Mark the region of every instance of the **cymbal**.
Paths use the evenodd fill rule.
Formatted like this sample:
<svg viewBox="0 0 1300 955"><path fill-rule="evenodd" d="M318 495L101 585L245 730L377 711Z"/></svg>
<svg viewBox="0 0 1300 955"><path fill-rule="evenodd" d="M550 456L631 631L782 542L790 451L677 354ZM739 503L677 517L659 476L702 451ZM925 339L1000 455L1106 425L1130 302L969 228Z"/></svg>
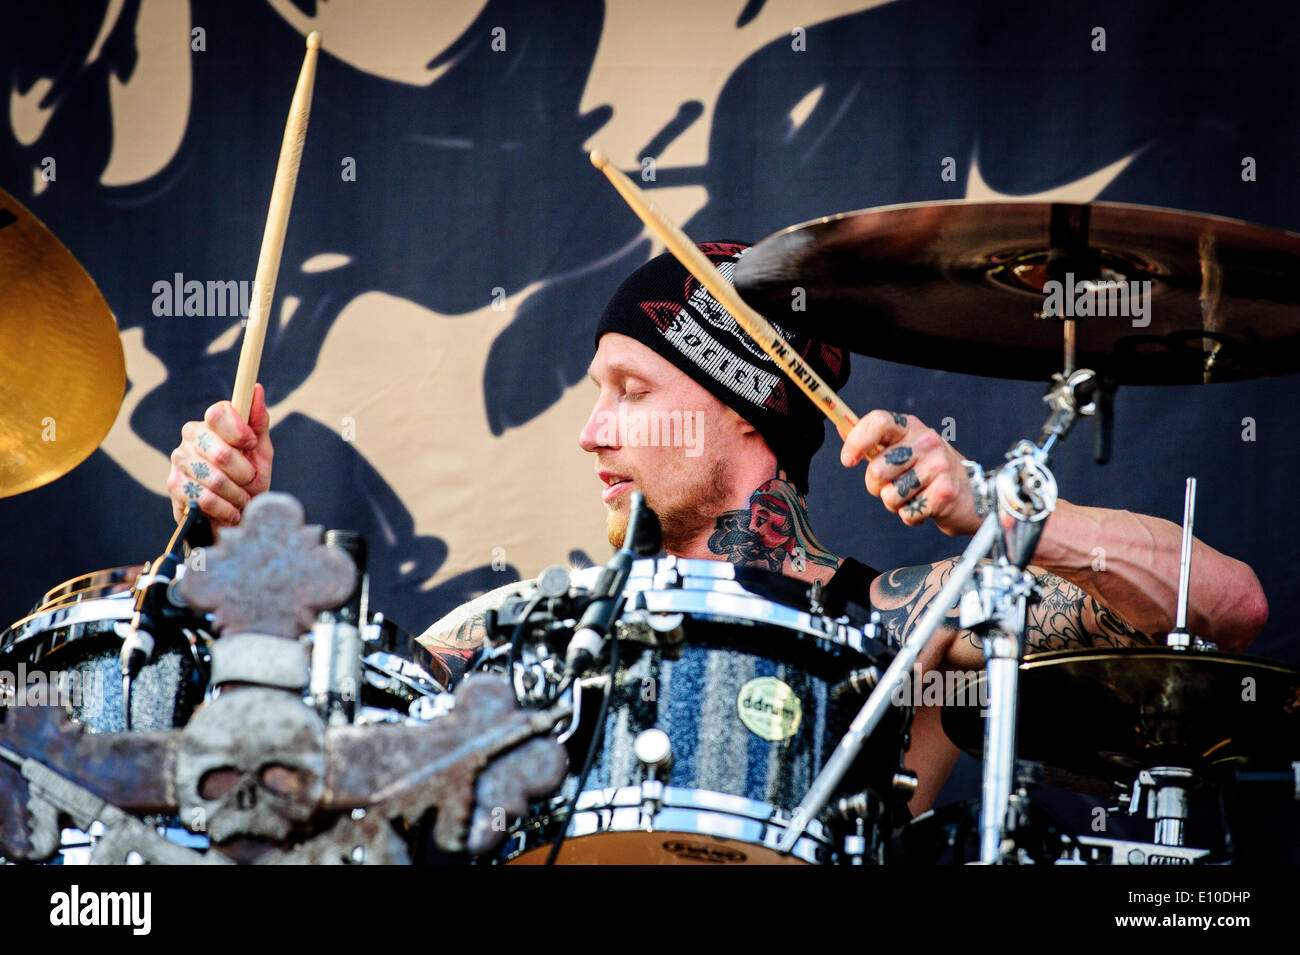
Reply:
<svg viewBox="0 0 1300 955"><path fill-rule="evenodd" d="M1157 647L1062 651L1028 655L1021 665L1018 722L1018 758L1044 763L1046 783L1087 791L1102 791L1108 783L1130 782L1141 768L1180 766L1206 773L1243 762L1260 767L1286 766L1300 757L1300 670L1280 662L1222 653ZM984 719L980 715L985 671L954 684L942 713L942 724L951 741L978 759L982 756Z"/></svg>
<svg viewBox="0 0 1300 955"><path fill-rule="evenodd" d="M1075 327L1076 365L1112 375L1117 384L1185 384L1236 381L1288 374L1300 367L1300 235L1232 219L1159 208L1102 202L1088 204L948 201L882 207L828 217L788 228L759 242L738 260L733 280L744 298L772 321L868 356L929 368L1004 378L1046 381L1064 365L1064 324ZM1062 283L1056 302L1047 301L1048 281Z"/></svg>
<svg viewBox="0 0 1300 955"><path fill-rule="evenodd" d="M125 393L125 363L116 322L98 287L65 246L32 214L8 194L0 190L0 497L15 495L46 484L73 469L97 448L112 426Z"/></svg>

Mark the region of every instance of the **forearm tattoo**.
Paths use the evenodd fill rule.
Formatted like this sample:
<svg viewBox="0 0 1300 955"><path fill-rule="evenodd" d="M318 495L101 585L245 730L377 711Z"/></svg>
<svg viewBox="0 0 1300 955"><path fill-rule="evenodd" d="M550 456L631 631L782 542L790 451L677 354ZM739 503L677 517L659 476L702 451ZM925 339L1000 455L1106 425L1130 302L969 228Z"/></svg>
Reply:
<svg viewBox="0 0 1300 955"><path fill-rule="evenodd" d="M795 573L804 571L809 563L829 567L838 567L839 559L823 547L813 536L804 498L779 470L777 475L763 484L751 494L748 508L726 512L716 518L715 527L708 541L709 550L730 563L761 568L777 573L783 573L787 560Z"/></svg>
<svg viewBox="0 0 1300 955"><path fill-rule="evenodd" d="M488 637L484 614L476 614L467 618L450 631L423 638L419 641L432 653L440 659L451 671L453 683L458 682L467 670L469 663Z"/></svg>
<svg viewBox="0 0 1300 955"><path fill-rule="evenodd" d="M1026 616L1025 653L1071 649L1140 646L1154 643L1153 637L1131 626L1116 613L1073 584L1053 574L1044 573L1035 577L1042 591L1042 599L1029 605ZM879 612L886 636L893 642L901 644L947 581L959 559L954 558L932 564L897 569L877 578L871 589L872 607ZM948 611L943 627L959 631L959 614L955 607ZM982 649L980 638L972 631L960 631L972 646Z"/></svg>
<svg viewBox="0 0 1300 955"><path fill-rule="evenodd" d="M1044 573L1036 578L1042 591L1042 599L1029 605L1026 617L1026 652L1042 652L1067 649L1117 647L1153 644L1153 638L1131 626L1112 610L1099 602L1077 586L1053 574Z"/></svg>

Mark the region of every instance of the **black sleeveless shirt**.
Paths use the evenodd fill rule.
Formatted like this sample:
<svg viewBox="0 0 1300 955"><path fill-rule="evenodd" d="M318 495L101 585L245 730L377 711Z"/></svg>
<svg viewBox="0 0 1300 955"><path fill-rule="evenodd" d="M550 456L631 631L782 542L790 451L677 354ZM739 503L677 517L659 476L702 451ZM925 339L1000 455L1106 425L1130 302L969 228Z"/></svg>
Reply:
<svg viewBox="0 0 1300 955"><path fill-rule="evenodd" d="M856 622L864 623L869 619L871 607L869 590L874 579L879 576L879 572L854 558L849 557L843 559L835 574L827 582L823 590L822 603L828 616L837 617L846 614Z"/></svg>

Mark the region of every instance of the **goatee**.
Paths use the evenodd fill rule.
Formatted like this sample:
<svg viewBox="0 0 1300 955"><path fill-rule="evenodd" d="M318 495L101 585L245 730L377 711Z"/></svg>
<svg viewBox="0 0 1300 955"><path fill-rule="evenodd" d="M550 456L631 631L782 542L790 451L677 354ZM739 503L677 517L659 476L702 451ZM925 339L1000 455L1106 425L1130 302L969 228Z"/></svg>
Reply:
<svg viewBox="0 0 1300 955"><path fill-rule="evenodd" d="M713 530L718 518L726 512L730 489L729 470L722 461L715 461L707 472L699 473L694 481L684 488L674 501L663 503L647 495L646 503L656 513L662 529L663 549L670 552L683 550L700 535ZM623 546L630 514L630 504L617 509L607 509L606 516L607 539L616 550Z"/></svg>

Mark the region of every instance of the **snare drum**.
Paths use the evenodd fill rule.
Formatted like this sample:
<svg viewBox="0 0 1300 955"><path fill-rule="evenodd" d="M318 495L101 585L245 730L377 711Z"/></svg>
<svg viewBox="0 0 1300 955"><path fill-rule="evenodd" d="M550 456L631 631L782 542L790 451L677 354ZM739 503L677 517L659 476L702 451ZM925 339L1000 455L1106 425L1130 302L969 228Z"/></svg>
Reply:
<svg viewBox="0 0 1300 955"><path fill-rule="evenodd" d="M125 729L120 653L124 630L133 616L136 583L144 566L127 566L80 575L48 591L33 611L0 634L0 672L13 681L6 693L11 704L17 692L46 704L63 704L92 732L119 732ZM160 635L154 653L131 685L132 730L170 729L184 725L203 696L206 683L205 651L210 638L203 619L178 609L172 616L173 626Z"/></svg>
<svg viewBox="0 0 1300 955"><path fill-rule="evenodd" d="M893 791L894 775L900 768L910 712L892 709L847 777L842 794L870 793L864 800L882 811L878 819L835 826L813 821L789 857L774 851L791 817L864 701L855 692L842 696L836 690L851 671L887 666L891 650L845 618L833 620L812 611L800 582L719 562L670 558L638 561L629 580L624 611L614 630L619 639L619 662L600 743L557 862L575 864L737 864L860 861L885 843L891 823L907 797ZM522 864L544 862L565 821L563 810L579 785L571 774L560 797L538 806L511 830L503 859ZM569 742L571 768L583 766L608 672L596 678L580 703L583 716ZM498 614L498 631L514 633L527 593ZM574 575L576 590L591 589L600 567ZM541 617L543 633L575 624ZM550 656L564 659L559 645ZM544 675L523 682L534 686Z"/></svg>

